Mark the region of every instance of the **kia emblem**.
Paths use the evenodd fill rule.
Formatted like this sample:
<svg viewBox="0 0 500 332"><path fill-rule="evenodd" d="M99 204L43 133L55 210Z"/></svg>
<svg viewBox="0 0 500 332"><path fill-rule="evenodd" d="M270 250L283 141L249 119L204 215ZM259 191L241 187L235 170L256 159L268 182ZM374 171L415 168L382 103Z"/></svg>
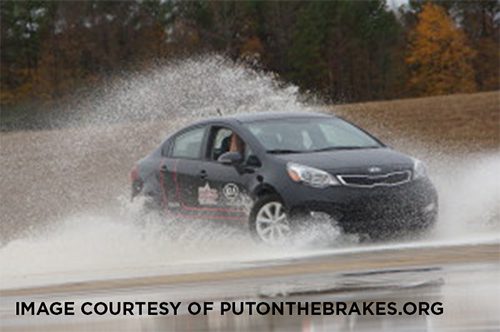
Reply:
<svg viewBox="0 0 500 332"><path fill-rule="evenodd" d="M372 173L376 173L381 172L381 168L379 167L370 167L369 169L368 167L368 172Z"/></svg>

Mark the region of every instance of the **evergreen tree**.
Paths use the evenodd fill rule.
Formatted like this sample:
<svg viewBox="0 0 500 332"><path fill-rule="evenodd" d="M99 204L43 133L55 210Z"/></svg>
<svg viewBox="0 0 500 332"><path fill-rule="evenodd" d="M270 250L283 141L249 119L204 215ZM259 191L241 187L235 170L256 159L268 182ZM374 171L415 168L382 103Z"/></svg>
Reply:
<svg viewBox="0 0 500 332"><path fill-rule="evenodd" d="M327 13L331 12L331 7L335 5L335 2L309 2L299 13L298 20L294 28L292 43L289 47L288 55L288 59L290 66L290 71L287 76L304 88L318 91L324 91L328 85L328 64L325 56L326 50L326 42L329 20L330 18Z"/></svg>

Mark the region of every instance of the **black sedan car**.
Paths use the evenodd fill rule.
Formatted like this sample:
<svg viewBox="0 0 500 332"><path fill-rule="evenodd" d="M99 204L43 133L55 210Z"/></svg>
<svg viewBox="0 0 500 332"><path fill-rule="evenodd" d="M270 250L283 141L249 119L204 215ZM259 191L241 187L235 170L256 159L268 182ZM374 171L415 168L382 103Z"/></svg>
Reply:
<svg viewBox="0 0 500 332"><path fill-rule="evenodd" d="M268 243L276 243L288 239L295 229L307 225L319 217L328 219L347 233L377 234L403 230L426 230L435 223L438 208L436 191L426 174L426 168L422 162L391 149L365 131L338 117L319 113L281 113L258 113L210 119L195 123L171 135L155 150L136 164L132 171L132 196L145 195L150 205L158 207L169 215L185 218L200 218L204 220L222 220L246 223L256 239Z"/></svg>

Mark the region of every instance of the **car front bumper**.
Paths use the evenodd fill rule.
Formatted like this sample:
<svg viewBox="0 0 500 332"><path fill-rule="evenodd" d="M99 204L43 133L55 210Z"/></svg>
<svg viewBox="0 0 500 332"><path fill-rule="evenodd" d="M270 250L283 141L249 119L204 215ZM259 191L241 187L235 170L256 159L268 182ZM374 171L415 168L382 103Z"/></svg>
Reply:
<svg viewBox="0 0 500 332"><path fill-rule="evenodd" d="M386 187L358 188L341 186L322 189L308 188L303 187L290 195L287 204L291 215L312 215L326 213L347 233L365 233L369 234L382 233L388 233L400 230L413 230L429 228L436 221L438 210L438 199L436 190L428 179L422 179L395 186Z"/></svg>

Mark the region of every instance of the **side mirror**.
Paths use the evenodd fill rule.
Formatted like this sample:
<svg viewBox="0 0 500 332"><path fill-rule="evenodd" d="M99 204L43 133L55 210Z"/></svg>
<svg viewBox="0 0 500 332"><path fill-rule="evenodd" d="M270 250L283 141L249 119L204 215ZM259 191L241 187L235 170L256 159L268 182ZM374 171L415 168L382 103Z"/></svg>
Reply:
<svg viewBox="0 0 500 332"><path fill-rule="evenodd" d="M240 164L243 160L243 159L242 155L238 152L226 152L221 155L217 160L219 163L226 165L235 165Z"/></svg>
<svg viewBox="0 0 500 332"><path fill-rule="evenodd" d="M254 167L261 167L262 165L262 164L258 157L254 155L250 155L247 159L246 164L247 166Z"/></svg>

